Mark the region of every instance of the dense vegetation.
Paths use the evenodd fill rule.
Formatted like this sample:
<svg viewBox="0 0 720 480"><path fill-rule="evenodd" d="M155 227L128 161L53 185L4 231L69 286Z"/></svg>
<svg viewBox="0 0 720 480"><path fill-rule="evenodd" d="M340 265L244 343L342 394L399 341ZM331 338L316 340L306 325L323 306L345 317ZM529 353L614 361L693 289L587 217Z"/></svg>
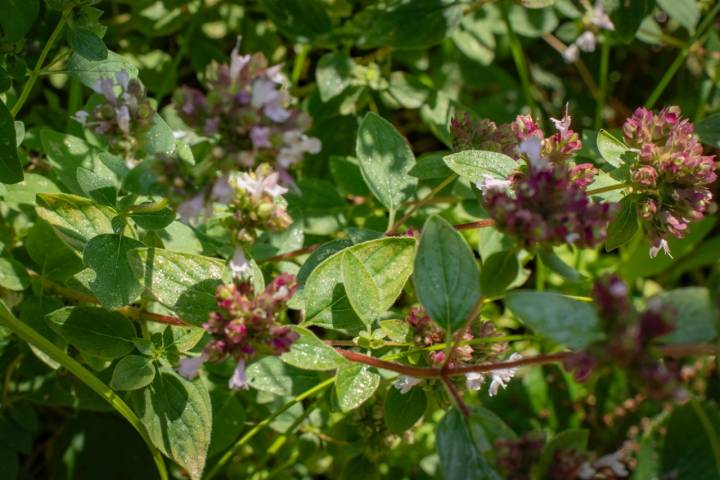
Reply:
<svg viewBox="0 0 720 480"><path fill-rule="evenodd" d="M716 206L720 116L720 1L711 0L0 0L0 479L290 478L387 479L720 479L720 229Z"/></svg>

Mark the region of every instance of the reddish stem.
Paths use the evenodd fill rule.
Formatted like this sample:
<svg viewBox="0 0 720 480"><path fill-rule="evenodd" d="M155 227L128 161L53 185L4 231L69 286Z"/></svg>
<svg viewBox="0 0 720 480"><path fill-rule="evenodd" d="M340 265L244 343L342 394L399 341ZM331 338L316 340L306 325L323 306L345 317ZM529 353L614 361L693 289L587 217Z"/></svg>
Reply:
<svg viewBox="0 0 720 480"><path fill-rule="evenodd" d="M488 227L495 225L495 221L491 219L485 219L483 220L456 225L454 225L454 228L459 231L472 229L476 229Z"/></svg>
<svg viewBox="0 0 720 480"><path fill-rule="evenodd" d="M465 417L469 417L471 413L457 389L450 379L446 376L442 376L441 378L446 388L451 395L456 405L461 412Z"/></svg>
<svg viewBox="0 0 720 480"><path fill-rule="evenodd" d="M291 259L302 255L311 253L320 247L321 243L316 243L298 250L293 251L271 257L258 261L258 264L262 264L270 262L282 261Z"/></svg>

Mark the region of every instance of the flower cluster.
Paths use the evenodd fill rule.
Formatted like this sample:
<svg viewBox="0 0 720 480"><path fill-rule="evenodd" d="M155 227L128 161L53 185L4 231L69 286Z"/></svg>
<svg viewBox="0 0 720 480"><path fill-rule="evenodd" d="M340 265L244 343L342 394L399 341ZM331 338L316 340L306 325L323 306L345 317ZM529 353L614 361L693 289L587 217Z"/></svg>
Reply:
<svg viewBox="0 0 720 480"><path fill-rule="evenodd" d="M480 121L475 128L469 122L468 118L455 122L455 131L458 146L493 150L504 153L518 160L524 160L528 166L505 180L491 178L478 182L477 186L483 191L483 204L499 229L517 238L524 247L531 248L541 245L549 246L570 243L583 247L592 247L605 240L607 232L607 226L617 207L613 204L591 200L584 189L594 180L596 169L590 164L569 165L568 160L582 147L578 134L570 128L571 118L566 108L563 119L552 119L557 132L548 138L532 118L525 115L518 116L513 123L499 126L487 121Z"/></svg>
<svg viewBox="0 0 720 480"><path fill-rule="evenodd" d="M107 136L110 151L124 156L128 162L133 163L133 153L139 146L136 139L138 132L149 127L154 115L154 110L146 96L144 88L138 79L130 79L128 73L124 71L119 71L114 78L99 78L91 88L97 93L103 95L103 101L89 112L81 110L75 113L74 118L83 125L91 129L94 133Z"/></svg>
<svg viewBox="0 0 720 480"><path fill-rule="evenodd" d="M320 151L321 145L319 140L304 134L310 124L309 116L289 106L291 98L288 92L282 88L286 81L279 65L269 66L263 54L240 55L236 49L232 51L230 64L212 64L206 78L207 94L195 88L184 87L174 95L175 107L182 119L202 135L218 139L212 154L220 170L229 171L242 167L249 168L261 163L275 164L281 175L286 175L288 167L301 161L306 153L314 154Z"/></svg>
<svg viewBox="0 0 720 480"><path fill-rule="evenodd" d="M216 292L216 298L218 310L210 313L208 320L203 326L212 337L200 357L187 360L181 364L180 373L187 377L194 377L203 361L221 361L232 356L238 363L229 384L230 388L249 388L245 378L245 368L248 361L259 355L279 355L288 351L298 335L288 327L278 324L278 316L286 309L287 303L294 294L297 288L294 276L287 274L281 274L272 281L261 294L254 294L250 281L238 281L230 285L220 285Z"/></svg>
<svg viewBox="0 0 720 480"><path fill-rule="evenodd" d="M690 222L701 220L714 206L709 185L717 179L714 156L703 155L703 148L694 132L693 124L689 120L681 118L680 107L667 107L656 114L644 108L638 108L623 126L624 139L629 146L637 151L638 162L631 167L633 191L639 195L638 214L652 244L651 255L655 257L661 248L669 254L667 239L670 235L681 239L686 233Z"/></svg>
<svg viewBox="0 0 720 480"><path fill-rule="evenodd" d="M516 439L499 439L494 442L496 460L496 464L505 476L505 478L519 479L531 479L531 468L540 460L545 444L545 435L541 432L529 432Z"/></svg>
<svg viewBox="0 0 720 480"><path fill-rule="evenodd" d="M684 393L679 381L679 372L659 360L652 348L654 340L674 331L673 323L676 313L673 308L656 298L650 299L645 310L641 312L637 311L630 300L626 284L616 276L610 274L596 282L593 291L593 295L599 314L605 325L607 341L598 342L590 346L587 351L572 357L566 361L566 368L573 370L576 380L585 380L594 368L605 366L619 366L629 372L648 395L660 399L681 397Z"/></svg>
<svg viewBox="0 0 720 480"><path fill-rule="evenodd" d="M444 332L429 316L422 307L412 307L408 312L406 319L412 329L413 340L417 346L428 347L444 342ZM471 365L480 361L496 360L506 350L507 346L504 342L488 343L485 347L473 346L467 343L457 345L452 350L451 356L447 363L448 367ZM494 325L488 322L481 322L472 333L472 328L456 334L456 340L463 342L468 342L476 338L491 337L499 335ZM516 372L515 368L497 369L491 373L490 396L496 395L500 387L505 388ZM465 375L467 387L471 390L480 390L485 380L485 375L475 372L470 372ZM421 381L417 378L402 376L394 384L402 393L406 393ZM431 364L436 367L445 366L446 358L446 350L434 350L429 352L428 359ZM508 360L515 360L521 357L517 353L513 353Z"/></svg>

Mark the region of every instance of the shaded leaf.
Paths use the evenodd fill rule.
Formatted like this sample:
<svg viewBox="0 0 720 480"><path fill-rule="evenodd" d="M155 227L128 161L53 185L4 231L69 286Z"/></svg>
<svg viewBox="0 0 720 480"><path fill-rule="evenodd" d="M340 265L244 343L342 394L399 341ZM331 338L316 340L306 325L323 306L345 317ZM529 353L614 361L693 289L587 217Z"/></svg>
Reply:
<svg viewBox="0 0 720 480"><path fill-rule="evenodd" d="M515 171L518 169L518 162L507 156L501 153L489 151L471 150L460 152L445 156L444 160L449 168L462 177L472 182L477 182L483 180L488 176L497 179L505 180Z"/></svg>
<svg viewBox="0 0 720 480"><path fill-rule="evenodd" d="M399 434L412 427L424 414L428 403L427 396L422 388L418 387L413 388L408 392L404 394L400 392L397 388L390 387L387 392L384 403L384 422L390 432Z"/></svg>
<svg viewBox="0 0 720 480"><path fill-rule="evenodd" d="M151 358L139 355L128 355L120 360L115 366L110 383L111 388L115 390L126 391L136 390L144 387L152 383L156 372Z"/></svg>
<svg viewBox="0 0 720 480"><path fill-rule="evenodd" d="M83 263L95 272L95 278L89 285L93 293L105 307L113 309L134 302L144 289L140 281L141 277L134 272L129 263L128 252L134 249L144 247L142 242L118 234L104 234L92 238L86 245L83 251Z"/></svg>
<svg viewBox="0 0 720 480"><path fill-rule="evenodd" d="M292 343L290 351L283 354L280 359L284 362L295 367L307 370L331 370L345 366L350 363L330 346L326 344L306 328L295 326L289 327L299 335L299 339Z"/></svg>

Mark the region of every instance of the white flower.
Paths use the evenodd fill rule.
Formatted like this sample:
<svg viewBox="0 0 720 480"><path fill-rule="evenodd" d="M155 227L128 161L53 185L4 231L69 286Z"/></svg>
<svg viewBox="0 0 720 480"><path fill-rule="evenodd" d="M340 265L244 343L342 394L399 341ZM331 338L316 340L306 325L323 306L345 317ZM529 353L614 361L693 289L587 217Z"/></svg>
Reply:
<svg viewBox="0 0 720 480"><path fill-rule="evenodd" d="M558 120L559 119L551 118L551 121L562 137L566 136L571 124L571 117L569 114L569 106L567 103L565 107L565 112L563 118Z"/></svg>
<svg viewBox="0 0 720 480"><path fill-rule="evenodd" d="M116 73L116 79L118 83L121 87L123 91L127 90L129 82L130 77L127 71L122 70Z"/></svg>
<svg viewBox="0 0 720 480"><path fill-rule="evenodd" d="M562 57L568 63L573 63L578 60L579 53L579 49L577 45L573 43L565 48L561 53Z"/></svg>
<svg viewBox="0 0 720 480"><path fill-rule="evenodd" d="M616 452L605 455L601 457L591 464L587 462L583 463L577 475L583 480L593 479L599 469L609 468L615 476L623 478L628 476L629 472L626 466L621 460L624 457L622 449Z"/></svg>
<svg viewBox="0 0 720 480"><path fill-rule="evenodd" d="M87 111L81 110L75 113L73 118L77 121L82 125L86 125L88 116L89 115Z"/></svg>
<svg viewBox="0 0 720 480"><path fill-rule="evenodd" d="M270 136L270 127L255 126L251 128L250 135L253 145L255 149L266 147L271 147Z"/></svg>
<svg viewBox="0 0 720 480"><path fill-rule="evenodd" d="M476 187L482 192L493 190L507 190L511 186L511 182L508 180L504 180L495 178L490 175L485 174L481 180L475 183Z"/></svg>
<svg viewBox="0 0 720 480"><path fill-rule="evenodd" d="M131 121L129 110L127 105L123 105L115 109L116 117L118 126L123 133L129 134L130 130L130 119Z"/></svg>
<svg viewBox="0 0 720 480"><path fill-rule="evenodd" d="M586 52L591 52L595 51L597 40L596 36L593 32L588 30L579 36L575 41L575 43L581 51Z"/></svg>
<svg viewBox="0 0 720 480"><path fill-rule="evenodd" d="M229 73L232 81L235 82L239 76L243 68L249 63L251 59L251 55L240 55L236 46L231 53L231 60Z"/></svg>
<svg viewBox="0 0 720 480"><path fill-rule="evenodd" d="M237 188L244 190L250 194L252 198L259 199L263 193L267 193L274 198L288 192L288 189L278 184L279 176L276 171L264 177L256 177L246 172L243 172L239 175L234 177L234 181Z"/></svg>
<svg viewBox="0 0 720 480"><path fill-rule="evenodd" d="M263 79L256 79L253 83L252 89L251 104L254 108L260 108L277 101L279 94L275 83L271 81Z"/></svg>
<svg viewBox="0 0 720 480"><path fill-rule="evenodd" d="M650 258L655 258L662 249L668 257L673 258L670 252L670 248L668 242L664 239L662 239L657 246L652 246L649 251Z"/></svg>
<svg viewBox="0 0 720 480"><path fill-rule="evenodd" d="M108 78L100 78L91 86L92 90L99 94L102 94L109 103L115 104L117 101L117 97L114 91L113 86L113 81Z"/></svg>
<svg viewBox="0 0 720 480"><path fill-rule="evenodd" d="M614 31L614 25L613 23L605 11L603 5L602 0L596 0L593 10L589 13L588 18L589 22L594 25L600 28L612 31Z"/></svg>
<svg viewBox="0 0 720 480"><path fill-rule="evenodd" d="M481 373L477 372L469 372L465 374L467 388L474 391L478 391L481 389L484 382L484 377Z"/></svg>
<svg viewBox="0 0 720 480"><path fill-rule="evenodd" d="M237 364L233 374L230 379L228 383L229 388L233 390L237 390L241 389L245 390L249 389L249 385L246 378L245 365L245 359L240 359Z"/></svg>
<svg viewBox="0 0 720 480"><path fill-rule="evenodd" d="M284 75L282 72L282 65L275 65L267 69L265 73L268 78L274 82L278 84L283 84L286 80Z"/></svg>
<svg viewBox="0 0 720 480"><path fill-rule="evenodd" d="M198 374L199 370L207 359L207 355L203 352L200 356L196 357L189 357L181 359L178 370L177 370L180 375L189 380L194 379Z"/></svg>
<svg viewBox="0 0 720 480"><path fill-rule="evenodd" d="M492 378L491 384L489 388L489 395L494 396L496 395L500 387L505 388L509 382L514 376L517 368L506 368L497 370L491 372ZM508 361L518 360L522 357L518 353L514 353L509 357Z"/></svg>
<svg viewBox="0 0 720 480"><path fill-rule="evenodd" d="M394 387L399 390L401 394L407 394L413 387L421 382L421 379L413 377L407 376L400 376L393 384Z"/></svg>
<svg viewBox="0 0 720 480"><path fill-rule="evenodd" d="M233 277L238 278L243 277L250 274L252 269L250 264L246 258L243 249L238 246L235 250L233 258L229 261L229 267L231 271Z"/></svg>
<svg viewBox="0 0 720 480"><path fill-rule="evenodd" d="M518 153L526 155L530 165L537 167L544 166L548 162L542 158L541 152L542 146L542 139L536 136L530 136L521 142L518 148Z"/></svg>
<svg viewBox="0 0 720 480"><path fill-rule="evenodd" d="M571 244L580 239L580 235L576 232L571 232L566 235L565 239L567 243Z"/></svg>

